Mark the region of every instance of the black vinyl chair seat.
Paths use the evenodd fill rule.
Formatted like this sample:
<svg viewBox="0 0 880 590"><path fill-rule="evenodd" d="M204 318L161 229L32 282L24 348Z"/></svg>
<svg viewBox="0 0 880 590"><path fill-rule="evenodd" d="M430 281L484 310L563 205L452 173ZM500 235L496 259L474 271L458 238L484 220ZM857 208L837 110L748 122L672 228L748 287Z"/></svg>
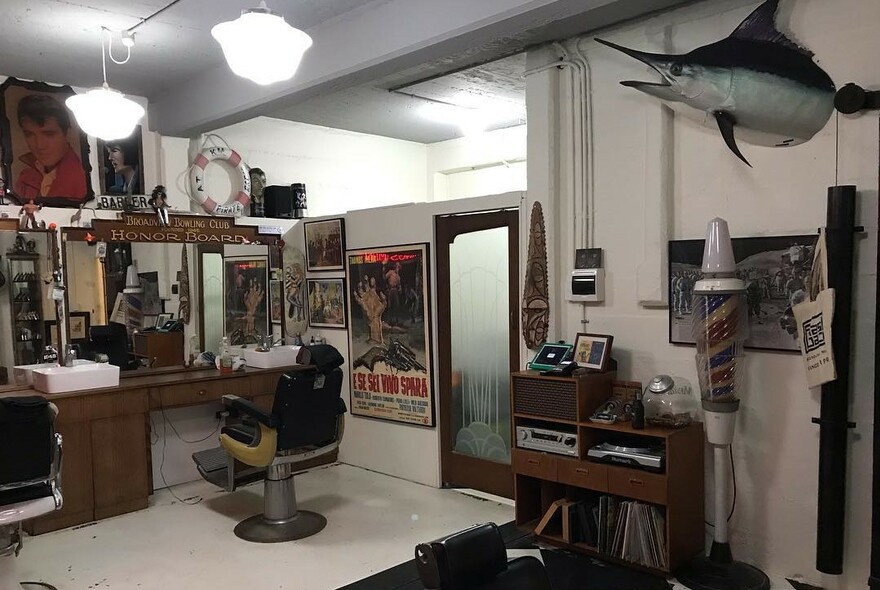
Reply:
<svg viewBox="0 0 880 590"><path fill-rule="evenodd" d="M53 491L51 487L48 483L37 483L39 484L14 488L3 491L0 491L0 506L5 506L45 498L53 497Z"/></svg>

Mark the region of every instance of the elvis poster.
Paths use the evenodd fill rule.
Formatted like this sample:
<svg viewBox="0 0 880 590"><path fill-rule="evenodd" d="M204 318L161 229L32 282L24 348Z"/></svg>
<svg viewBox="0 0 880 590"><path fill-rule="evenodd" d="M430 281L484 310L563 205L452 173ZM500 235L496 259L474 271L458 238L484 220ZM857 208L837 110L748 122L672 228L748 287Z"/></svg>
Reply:
<svg viewBox="0 0 880 590"><path fill-rule="evenodd" d="M349 324L349 347L351 358L351 414L426 426L435 426L433 396L429 286L428 243L348 251L346 258L349 294L348 318Z"/></svg>

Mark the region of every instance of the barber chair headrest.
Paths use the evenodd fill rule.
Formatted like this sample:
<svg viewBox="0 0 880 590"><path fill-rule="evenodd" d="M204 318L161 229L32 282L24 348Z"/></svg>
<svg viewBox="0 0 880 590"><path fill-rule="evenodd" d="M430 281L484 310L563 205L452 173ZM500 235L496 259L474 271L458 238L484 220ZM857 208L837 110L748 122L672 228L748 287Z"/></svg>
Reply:
<svg viewBox="0 0 880 590"><path fill-rule="evenodd" d="M475 526L442 539L417 545L415 550L416 564L422 582L427 589L464 590L477 587L492 580L507 568L506 549L500 532L494 522Z"/></svg>
<svg viewBox="0 0 880 590"><path fill-rule="evenodd" d="M311 364L317 368L318 372L323 373L329 373L344 363L344 359L338 350L334 346L323 344L315 345L304 346L310 355L311 359Z"/></svg>

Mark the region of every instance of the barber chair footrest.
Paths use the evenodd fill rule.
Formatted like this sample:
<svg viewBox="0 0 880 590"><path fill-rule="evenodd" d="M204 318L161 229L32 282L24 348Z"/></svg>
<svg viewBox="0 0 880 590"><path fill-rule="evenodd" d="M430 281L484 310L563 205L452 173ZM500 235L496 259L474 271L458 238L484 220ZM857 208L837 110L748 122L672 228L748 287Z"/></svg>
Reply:
<svg viewBox="0 0 880 590"><path fill-rule="evenodd" d="M314 512L299 510L292 518L281 522L266 520L263 515L256 515L241 522L235 527L234 532L237 537L251 542L264 543L276 543L302 539L316 534L325 528L327 521L325 517Z"/></svg>
<svg viewBox="0 0 880 590"><path fill-rule="evenodd" d="M228 475L229 455L222 446L193 453L192 457L201 476L208 482L221 488L229 490L230 483ZM234 483L235 487L243 486L254 482L264 480L266 468L254 468L235 461Z"/></svg>

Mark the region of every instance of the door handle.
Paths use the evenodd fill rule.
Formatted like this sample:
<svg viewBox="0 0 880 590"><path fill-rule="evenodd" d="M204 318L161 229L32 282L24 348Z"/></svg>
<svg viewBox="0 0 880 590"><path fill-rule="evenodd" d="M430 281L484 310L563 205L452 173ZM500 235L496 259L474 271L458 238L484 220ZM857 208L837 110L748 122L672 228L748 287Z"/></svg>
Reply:
<svg viewBox="0 0 880 590"><path fill-rule="evenodd" d="M589 470L585 468L576 468L575 472L585 475L589 475Z"/></svg>
<svg viewBox="0 0 880 590"><path fill-rule="evenodd" d="M540 465L540 461L533 459L528 459L527 462L532 465Z"/></svg>
<svg viewBox="0 0 880 590"><path fill-rule="evenodd" d="M642 480L637 479L633 478L629 478L629 483L633 485L644 486L644 481Z"/></svg>

